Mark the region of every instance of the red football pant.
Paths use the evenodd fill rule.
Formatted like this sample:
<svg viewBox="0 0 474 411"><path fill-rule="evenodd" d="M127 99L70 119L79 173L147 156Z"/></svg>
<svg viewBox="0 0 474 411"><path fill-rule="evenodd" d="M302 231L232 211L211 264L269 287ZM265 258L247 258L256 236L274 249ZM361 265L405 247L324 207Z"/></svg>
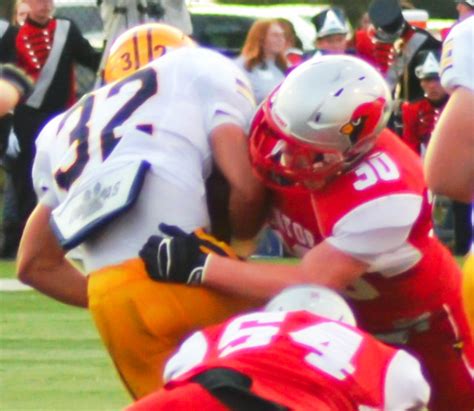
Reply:
<svg viewBox="0 0 474 411"><path fill-rule="evenodd" d="M188 411L195 410L218 411L227 411L228 409L208 392L205 388L196 383L190 382L184 385L170 389L165 388L143 398L137 402L126 408L126 411L173 411L178 410Z"/></svg>
<svg viewBox="0 0 474 411"><path fill-rule="evenodd" d="M429 410L434 411L445 411L449 410L464 411L474 411L474 349L473 342L462 305L460 297L454 303L444 305L448 316L433 320L429 331L411 335L409 343L405 347L419 358L427 373L426 377L432 388L431 400Z"/></svg>

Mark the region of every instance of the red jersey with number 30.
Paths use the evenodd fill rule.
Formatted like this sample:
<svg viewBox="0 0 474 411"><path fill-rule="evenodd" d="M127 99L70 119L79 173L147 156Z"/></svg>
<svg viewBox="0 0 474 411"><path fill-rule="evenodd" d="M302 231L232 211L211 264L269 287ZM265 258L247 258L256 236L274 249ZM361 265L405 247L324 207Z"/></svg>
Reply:
<svg viewBox="0 0 474 411"><path fill-rule="evenodd" d="M348 291L348 296L353 300L361 326L373 332L382 332L390 329L404 320L408 321L427 312L440 310L443 304L459 297L460 271L449 251L432 234L431 206L424 180L421 161L398 137L385 129L365 160L352 171L337 178L323 190L313 192L312 198L315 215L324 238L335 247L348 254L369 264L369 270Z"/></svg>
<svg viewBox="0 0 474 411"><path fill-rule="evenodd" d="M272 193L272 206L270 222L270 226L278 233L284 244L286 251L295 256L300 257L323 240L320 233L317 221L314 214L311 202L311 196L309 192L290 191L284 190L274 190Z"/></svg>
<svg viewBox="0 0 474 411"><path fill-rule="evenodd" d="M206 370L217 367L231 368L247 375L252 379L252 392L262 397L286 406L294 410L397 410L406 409L418 402L425 403L429 395L429 387L422 376L418 361L405 352L387 346L365 333L353 327L323 318L305 311L291 312L258 312L232 318L223 324L211 327L196 333L186 340L179 350L169 361L164 372L168 389L187 382L194 376Z"/></svg>

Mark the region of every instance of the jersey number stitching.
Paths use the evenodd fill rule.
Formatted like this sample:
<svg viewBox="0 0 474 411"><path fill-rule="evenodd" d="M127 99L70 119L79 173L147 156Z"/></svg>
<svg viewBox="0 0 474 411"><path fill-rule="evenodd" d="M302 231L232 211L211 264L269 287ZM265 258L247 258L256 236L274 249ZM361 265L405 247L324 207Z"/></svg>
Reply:
<svg viewBox="0 0 474 411"><path fill-rule="evenodd" d="M112 86L107 94L106 99L110 98L118 94L124 86L131 87L135 81L139 86L136 92L121 107L104 127L99 134L102 159L103 162L110 154L118 143L121 137L115 134L115 128L124 123L142 104L156 93L158 89L158 85L156 72L152 68L149 68L139 71ZM90 158L89 150L90 140L97 136L91 135L89 124L92 114L96 97L93 92L79 101L65 116L62 120L59 126L59 132L63 129L67 121L79 112L80 116L75 127L69 134L70 148L75 150L75 157L73 162L66 167L62 167L57 170L55 174L57 185L63 189L68 190L72 184L82 173Z"/></svg>

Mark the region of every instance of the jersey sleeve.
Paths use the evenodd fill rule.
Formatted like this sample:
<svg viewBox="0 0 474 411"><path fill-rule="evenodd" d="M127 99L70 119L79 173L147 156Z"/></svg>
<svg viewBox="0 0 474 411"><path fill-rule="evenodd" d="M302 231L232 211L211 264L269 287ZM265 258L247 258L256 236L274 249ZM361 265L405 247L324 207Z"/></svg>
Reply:
<svg viewBox="0 0 474 411"><path fill-rule="evenodd" d="M462 86L474 91L474 53L471 51L474 50L474 16L471 16L454 27L443 44L443 48L441 62L441 82L444 88L451 94L456 87Z"/></svg>
<svg viewBox="0 0 474 411"><path fill-rule="evenodd" d="M403 132L402 136L402 140L415 152L419 155L420 149L419 150L420 143L416 131L416 125L418 121L416 107L414 103L404 102L401 107L402 111Z"/></svg>
<svg viewBox="0 0 474 411"><path fill-rule="evenodd" d="M388 366L385 377L384 392L385 398L383 411L412 410L422 410L427 406L430 396L430 388L422 373L420 363L412 356L403 350L399 350L392 359Z"/></svg>
<svg viewBox="0 0 474 411"><path fill-rule="evenodd" d="M395 272L401 272L417 263L421 257L420 251L411 245L407 240L412 229L422 209L422 196L415 194L395 194L384 196L365 203L352 210L337 221L333 228L332 233L327 239L330 244L341 251L369 264L369 271Z"/></svg>
<svg viewBox="0 0 474 411"><path fill-rule="evenodd" d="M59 117L56 117L47 124L40 133L36 141L36 153L32 169L32 177L34 189L39 202L44 205L54 208L59 204L59 200L55 194L54 187L54 177L51 163L50 154L53 148L52 144L56 133L59 122Z"/></svg>
<svg viewBox="0 0 474 411"><path fill-rule="evenodd" d="M179 349L168 361L165 366L164 375L163 377L165 382L175 379L201 363L204 359L208 350L208 344L205 336L203 332L199 331L193 334L183 342Z"/></svg>
<svg viewBox="0 0 474 411"><path fill-rule="evenodd" d="M255 101L251 86L246 76L232 61L227 59L223 60L218 59L212 70L207 69L197 80L197 85L199 92L206 104L207 111L206 120L206 127L208 134L219 125L230 123L238 125L247 132L249 128L251 118L256 108Z"/></svg>

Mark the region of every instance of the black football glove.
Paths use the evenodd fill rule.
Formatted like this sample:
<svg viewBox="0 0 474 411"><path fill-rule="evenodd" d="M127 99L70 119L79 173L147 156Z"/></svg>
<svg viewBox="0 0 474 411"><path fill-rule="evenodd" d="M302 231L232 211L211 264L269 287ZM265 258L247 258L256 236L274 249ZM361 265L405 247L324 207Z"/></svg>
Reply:
<svg viewBox="0 0 474 411"><path fill-rule="evenodd" d="M19 68L11 64L0 64L0 79L4 79L9 82L17 89L21 96L20 100L23 101L27 99L31 93L33 89L33 83L29 76L23 71Z"/></svg>
<svg viewBox="0 0 474 411"><path fill-rule="evenodd" d="M228 244L220 241L200 228L188 234L176 226L167 225L162 223L159 227L162 232L171 237L151 236L144 245L139 254L145 264L149 276L154 280L162 282L169 282L189 284L201 284L203 280L204 269L206 261L210 254L214 253L232 258L238 258L236 254Z"/></svg>

